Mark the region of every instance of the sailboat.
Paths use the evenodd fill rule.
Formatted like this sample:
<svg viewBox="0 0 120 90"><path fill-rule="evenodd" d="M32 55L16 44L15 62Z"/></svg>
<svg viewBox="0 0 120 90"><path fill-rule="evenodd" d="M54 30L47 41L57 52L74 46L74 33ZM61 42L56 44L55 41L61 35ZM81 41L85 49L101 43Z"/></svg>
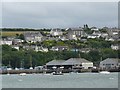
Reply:
<svg viewBox="0 0 120 90"><path fill-rule="evenodd" d="M23 70L24 69L23 65L23 61L21 61L20 68L20 70Z"/></svg>
<svg viewBox="0 0 120 90"><path fill-rule="evenodd" d="M15 70L19 70L17 67L17 61L16 64Z"/></svg>
<svg viewBox="0 0 120 90"><path fill-rule="evenodd" d="M12 70L11 66L10 62L11 63L9 60L9 65L7 69L7 75L10 75L10 70Z"/></svg>
<svg viewBox="0 0 120 90"><path fill-rule="evenodd" d="M16 66L15 70L19 70Z"/></svg>
<svg viewBox="0 0 120 90"><path fill-rule="evenodd" d="M30 68L28 69L32 70L33 69L32 64L32 57L30 55Z"/></svg>

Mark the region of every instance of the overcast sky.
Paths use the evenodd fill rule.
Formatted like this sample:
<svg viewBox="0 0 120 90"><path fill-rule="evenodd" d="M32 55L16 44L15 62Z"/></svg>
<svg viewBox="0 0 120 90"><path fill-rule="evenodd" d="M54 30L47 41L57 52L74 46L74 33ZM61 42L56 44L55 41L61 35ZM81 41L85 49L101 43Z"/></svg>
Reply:
<svg viewBox="0 0 120 90"><path fill-rule="evenodd" d="M102 27L106 26L111 27L117 27L118 25L118 3L116 2L110 2L112 3L104 2L95 2L97 3L91 2L75 2L77 3L69 2L30 2L4 2L2 5L2 26L4 27L21 28L19 27L28 28L60 28L75 27L79 27L85 25L83 24L87 24L91 27L92 26Z"/></svg>

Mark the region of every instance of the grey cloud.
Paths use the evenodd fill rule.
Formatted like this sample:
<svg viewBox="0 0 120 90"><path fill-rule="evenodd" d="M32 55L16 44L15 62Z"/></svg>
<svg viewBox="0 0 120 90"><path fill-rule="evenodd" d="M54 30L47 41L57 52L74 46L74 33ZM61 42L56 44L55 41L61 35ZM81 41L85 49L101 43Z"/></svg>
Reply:
<svg viewBox="0 0 120 90"><path fill-rule="evenodd" d="M75 27L80 26L87 23L88 24L92 26L96 26L100 27L105 26L113 27L117 26L117 18L118 16L117 11L117 7L118 9L117 3L112 3L114 2L108 3L96 3L90 2L92 3L84 2L71 3L65 2L61 3L47 2L44 3L40 2L36 3L36 2L29 3L31 2L14 3L10 2L12 3L3 3L2 9L3 11L2 17L3 19L3 27L20 27L39 28L50 28L59 27L63 28L70 27Z"/></svg>

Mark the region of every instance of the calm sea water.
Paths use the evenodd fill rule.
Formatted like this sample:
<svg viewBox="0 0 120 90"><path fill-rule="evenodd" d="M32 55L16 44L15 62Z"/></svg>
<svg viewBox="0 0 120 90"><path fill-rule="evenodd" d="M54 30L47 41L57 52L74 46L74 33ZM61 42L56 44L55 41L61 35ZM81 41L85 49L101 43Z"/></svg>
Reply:
<svg viewBox="0 0 120 90"><path fill-rule="evenodd" d="M2 75L2 88L118 88L118 73L103 74L95 73L83 73L75 74L77 73L74 73L70 74L59 75L55 75L45 74L47 75L39 74L29 74L25 76L15 75Z"/></svg>

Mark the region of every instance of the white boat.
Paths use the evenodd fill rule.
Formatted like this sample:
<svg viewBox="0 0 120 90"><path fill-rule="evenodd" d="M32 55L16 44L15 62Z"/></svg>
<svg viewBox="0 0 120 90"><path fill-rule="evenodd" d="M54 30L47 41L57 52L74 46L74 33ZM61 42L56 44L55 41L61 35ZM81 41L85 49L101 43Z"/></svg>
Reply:
<svg viewBox="0 0 120 90"><path fill-rule="evenodd" d="M102 74L110 74L110 72L106 71L102 71L98 73Z"/></svg>
<svg viewBox="0 0 120 90"><path fill-rule="evenodd" d="M12 70L12 68L7 68L7 70Z"/></svg>
<svg viewBox="0 0 120 90"><path fill-rule="evenodd" d="M20 73L20 76L26 76L26 73Z"/></svg>
<svg viewBox="0 0 120 90"><path fill-rule="evenodd" d="M31 70L33 70L33 67L28 68Z"/></svg>
<svg viewBox="0 0 120 90"><path fill-rule="evenodd" d="M11 75L9 73L6 75Z"/></svg>
<svg viewBox="0 0 120 90"><path fill-rule="evenodd" d="M61 72L54 72L51 74L56 75L63 75L63 73Z"/></svg>
<svg viewBox="0 0 120 90"><path fill-rule="evenodd" d="M20 70L17 68L15 68L15 70Z"/></svg>

